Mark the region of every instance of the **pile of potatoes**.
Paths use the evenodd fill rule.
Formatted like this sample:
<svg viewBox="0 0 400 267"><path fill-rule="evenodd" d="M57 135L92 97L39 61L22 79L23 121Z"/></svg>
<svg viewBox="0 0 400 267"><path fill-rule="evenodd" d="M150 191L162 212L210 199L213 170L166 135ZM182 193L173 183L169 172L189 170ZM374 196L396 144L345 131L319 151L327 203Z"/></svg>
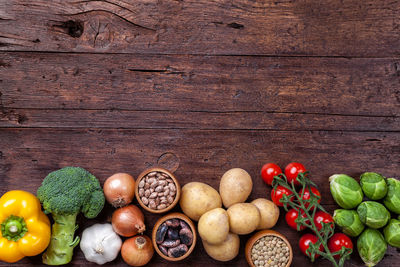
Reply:
<svg viewBox="0 0 400 267"><path fill-rule="evenodd" d="M219 192L210 186L206 184L198 182L193 182L183 185L180 203L183 212L189 217L198 222L198 230L204 247L208 255L214 259L220 261L227 261L231 260L237 256L239 252L240 240L238 235L243 235L248 234L256 230L268 229L273 227L276 223L279 217L279 209L273 202L263 198L256 199L250 203L245 203L252 190L253 184L251 177L245 170L238 168L234 168L225 172L220 181ZM222 204L226 209L222 208Z"/></svg>

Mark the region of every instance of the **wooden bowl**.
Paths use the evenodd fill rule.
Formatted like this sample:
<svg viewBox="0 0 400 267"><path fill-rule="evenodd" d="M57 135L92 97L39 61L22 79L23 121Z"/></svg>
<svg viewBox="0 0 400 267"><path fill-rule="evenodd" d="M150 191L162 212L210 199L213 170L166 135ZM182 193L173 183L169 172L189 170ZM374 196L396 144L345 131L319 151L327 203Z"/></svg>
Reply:
<svg viewBox="0 0 400 267"><path fill-rule="evenodd" d="M273 236L281 238L286 244L288 246L289 250L289 259L287 265L286 263L286 267L290 267L293 257L293 253L292 248L289 242L284 235L283 235L276 231L272 230L263 230L254 234L247 242L245 248L245 253L246 259L250 267L255 267L255 266L251 258L251 251L255 243L261 238L267 236Z"/></svg>
<svg viewBox="0 0 400 267"><path fill-rule="evenodd" d="M178 202L180 198L181 192L181 188L179 183L175 176L170 172L167 170L162 168L154 167L155 168L151 168L147 169L140 174L137 179L135 183L135 196L138 202L142 208L152 213L158 213L156 214L164 213L170 210L175 207ZM153 209L150 208L143 203L139 195L139 184L142 178L151 172L160 172L165 173L172 179L175 184L176 188L176 193L174 201L168 206L164 209L159 210Z"/></svg>
<svg viewBox="0 0 400 267"><path fill-rule="evenodd" d="M191 220L185 215L181 213L175 212L166 215L159 219L157 221L153 229L152 234L152 240L155 251L163 258L169 261L179 261L184 259L190 255L193 251L195 247L197 239L197 235L195 226ZM193 240L192 244L188 250L183 256L176 258L169 257L165 255L159 250L158 245L156 242L156 233L161 224L167 220L172 219L173 219L176 218L185 221L189 226L193 234Z"/></svg>

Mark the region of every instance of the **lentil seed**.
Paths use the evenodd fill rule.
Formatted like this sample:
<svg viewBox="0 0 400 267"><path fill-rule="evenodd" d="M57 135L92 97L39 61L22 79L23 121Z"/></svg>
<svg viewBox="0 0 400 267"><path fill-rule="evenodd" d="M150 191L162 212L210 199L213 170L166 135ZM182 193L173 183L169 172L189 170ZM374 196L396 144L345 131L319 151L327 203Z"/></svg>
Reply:
<svg viewBox="0 0 400 267"><path fill-rule="evenodd" d="M255 242L252 248L251 253L251 258L255 266L263 266L284 267L287 265L289 258L289 248L285 242L281 238L273 236L264 236Z"/></svg>

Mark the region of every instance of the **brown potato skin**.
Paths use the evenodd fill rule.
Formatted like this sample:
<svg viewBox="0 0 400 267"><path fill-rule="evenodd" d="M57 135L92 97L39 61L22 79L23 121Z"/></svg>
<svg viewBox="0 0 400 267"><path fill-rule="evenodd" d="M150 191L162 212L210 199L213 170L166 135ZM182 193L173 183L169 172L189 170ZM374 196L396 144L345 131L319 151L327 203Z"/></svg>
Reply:
<svg viewBox="0 0 400 267"><path fill-rule="evenodd" d="M240 168L233 168L224 173L220 181L219 191L224 205L227 209L233 204L245 202L252 190L253 184L251 176L244 170Z"/></svg>
<svg viewBox="0 0 400 267"><path fill-rule="evenodd" d="M180 202L181 209L187 216L193 220L198 221L203 214L208 211L213 209L222 207L222 202L221 198L219 194L215 189L208 185L204 183L196 182L190 182L182 187Z"/></svg>

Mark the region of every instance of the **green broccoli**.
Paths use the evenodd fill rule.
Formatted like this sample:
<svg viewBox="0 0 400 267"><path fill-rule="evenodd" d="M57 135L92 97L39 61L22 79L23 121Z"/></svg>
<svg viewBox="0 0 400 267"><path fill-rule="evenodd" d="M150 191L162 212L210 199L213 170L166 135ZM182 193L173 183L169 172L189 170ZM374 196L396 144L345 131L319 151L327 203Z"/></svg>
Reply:
<svg viewBox="0 0 400 267"><path fill-rule="evenodd" d="M74 233L77 228L76 221L77 215L81 212L88 218L94 218L99 214L103 207L105 202L105 198L99 182L96 177L83 168L77 167L66 167L59 170L52 172L46 176L41 185L37 191L38 198L43 205L45 213L51 213L54 220L50 244L43 256L43 263L50 265L62 265L71 262L74 247L77 246L80 240L78 235L74 240Z"/></svg>

